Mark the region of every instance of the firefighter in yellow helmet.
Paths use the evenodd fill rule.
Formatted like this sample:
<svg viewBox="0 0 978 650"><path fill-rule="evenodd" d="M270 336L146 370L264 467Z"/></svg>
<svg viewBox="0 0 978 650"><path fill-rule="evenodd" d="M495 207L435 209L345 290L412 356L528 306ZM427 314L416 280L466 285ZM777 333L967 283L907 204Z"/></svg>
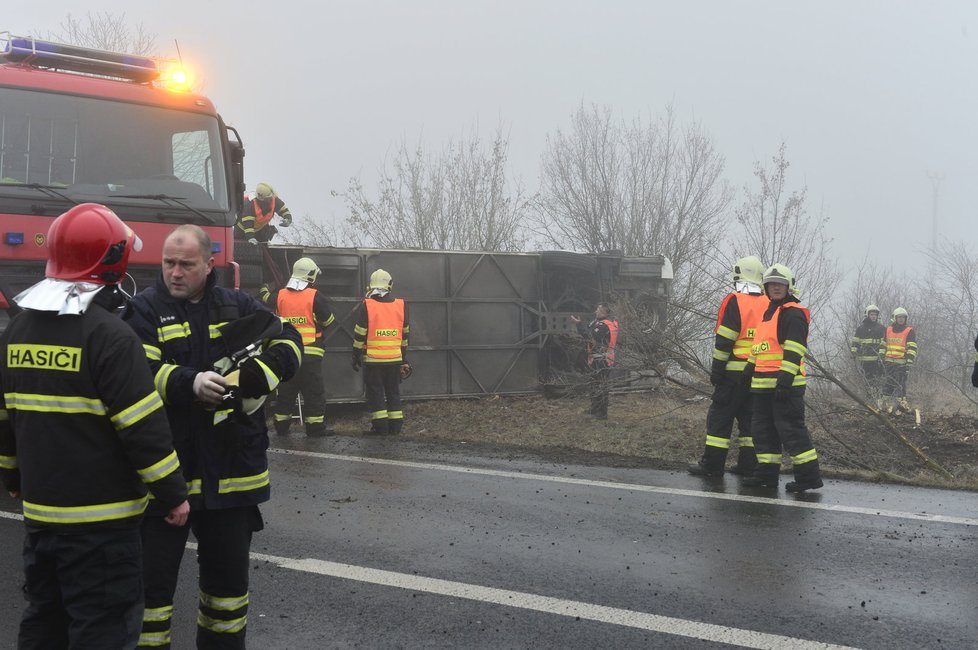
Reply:
<svg viewBox="0 0 978 650"><path fill-rule="evenodd" d="M393 283L391 274L382 269L376 269L370 277L365 298L358 308L354 333L352 366L357 372L363 366L367 406L370 412L371 428L367 433L384 435L401 433L403 424L403 415L400 392L400 381L408 376L411 370L406 357L409 331L408 309L404 300L393 296L391 292Z"/></svg>
<svg viewBox="0 0 978 650"><path fill-rule="evenodd" d="M313 260L303 256L294 263L291 277L283 289L272 292L262 289L262 299L266 304L274 306L279 316L293 325L302 337L303 345L303 360L297 375L289 381L280 384L274 412L275 429L278 435L288 435L298 395L302 395L302 417L307 437L319 437L333 435L334 431L326 425L326 398L323 373L323 364L325 352L324 339L325 330L334 322L335 318L326 297L314 287L321 271Z"/></svg>
<svg viewBox="0 0 978 650"><path fill-rule="evenodd" d="M892 313L891 321L885 332L884 338L880 345L879 352L884 366L883 399L887 401L896 400L898 414L901 410L910 413L911 408L906 399L906 384L909 371L916 360L917 348L914 328L908 325L908 311L902 307L897 307ZM888 404L888 410L892 409L894 405Z"/></svg>
<svg viewBox="0 0 978 650"><path fill-rule="evenodd" d="M778 488L783 448L791 457L795 480L785 485L788 492L802 492L823 487L817 454L805 423L805 407L804 398L807 375L804 359L807 350L810 316L808 310L797 300L794 275L786 265L774 264L765 271L763 279L765 292L770 301L755 332L746 371L749 376L753 410L752 429L758 464L754 473L742 481L744 486Z"/></svg>
<svg viewBox="0 0 978 650"><path fill-rule="evenodd" d="M272 218L277 214L281 219L279 226L284 227L291 227L293 219L291 213L283 200L279 197L270 184L262 182L257 184L254 198L245 201L242 214L236 225L236 231L250 243L256 245L269 242L277 232L275 227L271 224Z"/></svg>
<svg viewBox="0 0 978 650"><path fill-rule="evenodd" d="M751 395L743 377L756 327L770 302L762 289L764 266L757 256L748 256L735 261L731 277L734 291L726 296L720 306L715 327L715 345L710 379L714 387L711 405L707 416L705 448L700 461L688 468L689 473L700 476L722 476L731 440L734 420L738 425L738 458L736 466L730 470L734 473L747 476L752 474L757 464L751 427Z"/></svg>

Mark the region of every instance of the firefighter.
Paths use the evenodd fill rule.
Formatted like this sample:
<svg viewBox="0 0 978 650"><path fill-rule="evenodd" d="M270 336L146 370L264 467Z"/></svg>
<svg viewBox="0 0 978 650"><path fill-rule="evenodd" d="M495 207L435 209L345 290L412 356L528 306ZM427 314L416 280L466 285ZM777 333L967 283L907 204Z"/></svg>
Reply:
<svg viewBox="0 0 978 650"><path fill-rule="evenodd" d="M885 335L886 329L879 321L880 309L874 303L866 306L863 321L857 328L851 340L850 349L851 355L858 364L861 373L871 393L878 398L883 374L883 368L879 353Z"/></svg>
<svg viewBox="0 0 978 650"><path fill-rule="evenodd" d="M594 311L594 319L586 325L576 316L570 316L580 335L587 340L587 364L591 373L589 389L591 400L589 415L601 420L607 420L609 398L609 381L611 369L615 362L619 326L618 322L612 319L610 307L605 303L598 303Z"/></svg>
<svg viewBox="0 0 978 650"><path fill-rule="evenodd" d="M765 271L763 278L765 292L770 301L755 332L745 376L750 378L753 412L752 429L758 464L754 473L742 481L744 486L778 488L783 448L791 457L795 480L785 485L788 492L801 492L822 487L818 458L805 422L805 406L804 399L807 376L804 359L807 349L810 315L797 299L794 275L789 268L781 264L774 264Z"/></svg>
<svg viewBox="0 0 978 650"><path fill-rule="evenodd" d="M276 228L271 225L271 220L277 214L281 219L279 226L289 228L292 224L292 216L289 209L268 183L261 182L256 185L255 195L253 199L245 201L243 212L236 225L236 229L251 244L268 243L276 233Z"/></svg>
<svg viewBox="0 0 978 650"><path fill-rule="evenodd" d="M755 330L769 302L762 288L763 264L757 256L748 256L737 260L732 270L733 291L725 297L719 309L717 320L710 380L714 388L711 404L707 416L705 449L700 460L688 468L689 473L700 476L722 476L731 440L734 420L738 426L738 460L731 472L746 476L753 474L757 462L751 430L751 398L749 387L743 382L743 373L746 366Z"/></svg>
<svg viewBox="0 0 978 650"><path fill-rule="evenodd" d="M906 384L909 371L916 359L917 347L914 328L908 326L908 311L902 307L898 307L893 311L890 325L886 328L884 338L879 347L879 354L882 358L884 371L883 392L884 400L895 399L898 413L902 410L909 413L911 408L906 399ZM887 407L892 412L893 406L891 402Z"/></svg>
<svg viewBox="0 0 978 650"><path fill-rule="evenodd" d="M325 296L313 287L322 270L312 260L303 256L294 263L291 277L284 289L271 293L267 289L263 290L263 301L267 304L275 305L278 315L295 326L303 339L303 361L297 376L279 387L274 414L275 427L277 435L288 435L297 398L301 392L303 403L301 411L307 437L319 437L333 435L334 431L326 426L326 401L323 372L323 362L325 353L323 336L326 329L335 319Z"/></svg>
<svg viewBox="0 0 978 650"><path fill-rule="evenodd" d="M370 411L371 423L370 434L399 434L404 426L399 383L410 374L411 368L406 358L409 330L408 308L403 299L395 298L391 293L393 283L392 276L382 268L371 273L366 295L357 312L352 355L352 367L357 372L363 365L367 407Z"/></svg>
<svg viewBox="0 0 978 650"><path fill-rule="evenodd" d="M971 378L971 382L974 387L978 388L978 337L976 337L974 345L976 352L975 362Z"/></svg>
<svg viewBox="0 0 978 650"><path fill-rule="evenodd" d="M182 531L189 512L186 487L163 407L137 336L111 312L121 306L124 295L119 289L131 251L141 246L135 234L107 207L87 202L71 208L52 223L47 236L48 256L45 279L13 298L23 311L10 322L0 341L0 473L11 496L22 498L27 533L23 549L28 604L20 625L18 648L133 648L137 642L143 609L139 522L151 492L168 528Z"/></svg>
<svg viewBox="0 0 978 650"><path fill-rule="evenodd" d="M270 486L267 455L268 437L263 408L259 405L249 409L238 405L238 399L260 404L260 399L296 373L302 358L300 335L291 324L281 322L248 294L217 285L209 236L198 226L180 225L163 241L162 272L155 285L140 292L130 302L123 317L140 337L169 417L175 445L190 492L190 526L198 542L199 596L197 619L197 648L244 648L249 604L249 552L253 533L264 528L259 505L270 498ZM165 527L151 506L142 526L145 566L144 577L146 606L139 646L170 648L173 597L189 530ZM233 328L239 339L252 323L272 321L278 333L263 340L238 368L236 383L215 371L237 344L225 339Z"/></svg>

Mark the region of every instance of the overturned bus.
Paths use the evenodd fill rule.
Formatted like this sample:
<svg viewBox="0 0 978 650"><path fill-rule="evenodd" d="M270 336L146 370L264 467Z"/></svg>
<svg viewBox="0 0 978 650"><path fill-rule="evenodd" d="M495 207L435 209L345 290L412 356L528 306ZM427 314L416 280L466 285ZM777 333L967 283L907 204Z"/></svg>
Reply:
<svg viewBox="0 0 978 650"><path fill-rule="evenodd" d="M565 251L514 253L273 246L264 251L252 248L251 272L259 265L259 253L274 259L280 277L288 278L292 264L301 257L311 258L323 270L315 287L328 297L337 321L325 332L326 389L330 402L363 401L363 380L350 366L355 310L364 297L368 276L381 267L394 277L394 293L410 305L409 359L414 372L401 388L406 397L433 398L536 393L558 373L582 369L583 347L563 344L577 334L570 315L586 317L600 300L626 301L644 314L646 323L664 321L672 283L672 264L664 256L630 257L616 253L582 254ZM261 274L249 273L244 247L238 247L243 278L260 278ZM246 290L257 294L258 286L242 286Z"/></svg>

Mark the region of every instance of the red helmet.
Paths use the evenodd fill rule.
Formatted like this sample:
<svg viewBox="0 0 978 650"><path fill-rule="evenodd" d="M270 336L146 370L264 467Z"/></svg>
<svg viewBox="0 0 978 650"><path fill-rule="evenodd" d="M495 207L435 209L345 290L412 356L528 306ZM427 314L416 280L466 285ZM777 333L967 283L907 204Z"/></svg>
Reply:
<svg viewBox="0 0 978 650"><path fill-rule="evenodd" d="M49 256L45 272L48 278L104 284L118 283L125 275L130 251L141 249L141 242L132 230L108 207L93 203L85 203L73 207L54 220L48 232L47 241Z"/></svg>

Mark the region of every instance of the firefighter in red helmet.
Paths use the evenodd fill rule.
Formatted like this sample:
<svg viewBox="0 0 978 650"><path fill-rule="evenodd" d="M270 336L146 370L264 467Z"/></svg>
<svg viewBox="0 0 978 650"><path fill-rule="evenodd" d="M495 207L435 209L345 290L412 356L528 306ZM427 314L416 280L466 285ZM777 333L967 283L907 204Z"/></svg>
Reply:
<svg viewBox="0 0 978 650"><path fill-rule="evenodd" d="M139 521L149 501L148 490L168 514L166 523L183 527L189 514L187 491L163 407L138 337L111 312L123 302L118 283L125 275L130 252L141 244L135 234L106 206L88 203L73 207L54 221L48 233L49 258L45 279L13 298L23 311L12 320L0 339L0 474L10 495L22 498L27 534L23 550L28 604L21 621L18 648L89 647L132 647L137 643L143 608Z"/></svg>

